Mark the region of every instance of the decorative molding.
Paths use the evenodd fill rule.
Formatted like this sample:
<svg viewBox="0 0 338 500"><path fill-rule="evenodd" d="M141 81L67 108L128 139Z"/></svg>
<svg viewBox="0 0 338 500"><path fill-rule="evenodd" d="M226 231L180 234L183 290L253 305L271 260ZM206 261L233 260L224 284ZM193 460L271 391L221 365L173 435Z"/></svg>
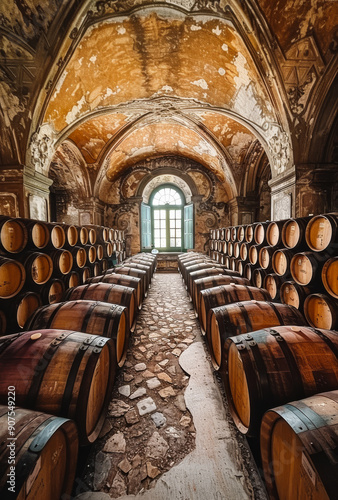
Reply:
<svg viewBox="0 0 338 500"><path fill-rule="evenodd" d="M28 165L36 171L47 176L48 172L49 166L55 151L55 138L50 126L46 125L45 127L41 127L39 131L34 133L31 137L28 152Z"/></svg>
<svg viewBox="0 0 338 500"><path fill-rule="evenodd" d="M271 154L276 174L278 175L285 171L289 164L291 157L291 148L288 136L282 129L278 129L277 133L269 140L270 154Z"/></svg>

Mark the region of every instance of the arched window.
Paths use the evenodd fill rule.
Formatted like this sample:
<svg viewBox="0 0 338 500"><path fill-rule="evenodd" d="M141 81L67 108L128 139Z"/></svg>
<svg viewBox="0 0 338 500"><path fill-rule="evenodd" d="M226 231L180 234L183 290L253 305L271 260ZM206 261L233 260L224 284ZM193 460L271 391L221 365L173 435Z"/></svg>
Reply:
<svg viewBox="0 0 338 500"><path fill-rule="evenodd" d="M141 208L142 246L142 250L155 248L162 252L169 251L182 251L188 248L192 248L193 236L192 238L193 224L192 215L194 210L192 205L185 206L185 201L183 193L175 186L169 185L162 185L155 189L150 196L149 205L142 204ZM191 233L191 238L188 238L187 231L188 225ZM186 214L191 214L189 220L186 220Z"/></svg>

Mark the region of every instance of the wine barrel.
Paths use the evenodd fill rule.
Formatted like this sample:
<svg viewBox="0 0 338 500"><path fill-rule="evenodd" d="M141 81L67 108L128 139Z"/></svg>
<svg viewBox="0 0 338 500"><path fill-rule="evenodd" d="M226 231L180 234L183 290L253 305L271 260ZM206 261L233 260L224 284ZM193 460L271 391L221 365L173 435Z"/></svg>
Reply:
<svg viewBox="0 0 338 500"><path fill-rule="evenodd" d="M240 277L230 275L226 270L223 270L223 274L213 275L208 275L204 277L194 281L193 302L194 308L198 316L200 315L201 305L201 297L200 292L207 289L216 287L222 285L236 284L243 285L250 285L250 283L247 279Z"/></svg>
<svg viewBox="0 0 338 500"><path fill-rule="evenodd" d="M236 272L238 272L240 276L243 276L244 272L244 262L241 260L237 260L236 263Z"/></svg>
<svg viewBox="0 0 338 500"><path fill-rule="evenodd" d="M283 282L281 278L281 277L276 274L272 273L270 273L265 276L263 283L263 286L268 292L272 300L275 301L279 300L280 296L280 289Z"/></svg>
<svg viewBox="0 0 338 500"><path fill-rule="evenodd" d="M20 262L0 256L0 299L9 299L17 295L21 290L24 285L26 278L26 272L24 266Z"/></svg>
<svg viewBox="0 0 338 500"><path fill-rule="evenodd" d="M73 225L65 225L64 227L66 238L66 245L71 248L75 246L78 242L79 238L79 233L77 227Z"/></svg>
<svg viewBox="0 0 338 500"><path fill-rule="evenodd" d="M237 259L238 259L240 255L240 251L241 243L239 242L235 242L233 246L233 256Z"/></svg>
<svg viewBox="0 0 338 500"><path fill-rule="evenodd" d="M100 301L109 303L122 305L128 308L129 314L129 325L131 330L133 330L135 326L137 307L136 289L118 284L103 283L101 282L98 283L91 283L72 288L65 293L64 300L89 300Z"/></svg>
<svg viewBox="0 0 338 500"><path fill-rule="evenodd" d="M96 246L96 250L97 258L99 261L102 261L104 254L104 250L102 245L101 244L97 244Z"/></svg>
<svg viewBox="0 0 338 500"><path fill-rule="evenodd" d="M135 256L131 258L126 260L126 262L142 264L141 265L149 266L151 271L150 272L150 276L152 277L156 267L156 262L157 261L148 259L142 256Z"/></svg>
<svg viewBox="0 0 338 500"><path fill-rule="evenodd" d="M72 270L73 264L73 258L72 253L68 250L63 249L55 250L49 253L52 260L53 264L54 273L64 275L68 274Z"/></svg>
<svg viewBox="0 0 338 500"><path fill-rule="evenodd" d="M234 243L231 241L227 243L227 254L230 258L231 257L233 256L234 247Z"/></svg>
<svg viewBox="0 0 338 500"><path fill-rule="evenodd" d="M237 234L237 238L239 242L244 242L245 236L245 232L246 226L244 225L242 225L238 227Z"/></svg>
<svg viewBox="0 0 338 500"><path fill-rule="evenodd" d="M142 299L146 297L147 296L146 281L146 272L142 270L133 268L126 267L122 266L123 267L117 267L113 270L114 274L130 275L131 276L136 277L141 279L141 289Z"/></svg>
<svg viewBox="0 0 338 500"><path fill-rule="evenodd" d="M86 264L87 260L87 254L85 248L79 246L75 246L69 251L72 255L73 259L73 264L74 268L76 268L83 269Z"/></svg>
<svg viewBox="0 0 338 500"><path fill-rule="evenodd" d="M337 485L338 463L335 457L338 444L337 428L338 422L338 390L326 392L270 409L263 417L260 438L263 471L266 485L270 498L289 500L294 500L297 491L297 500L309 500L332 499L337 498Z"/></svg>
<svg viewBox="0 0 338 500"><path fill-rule="evenodd" d="M284 247L295 250L307 246L305 236L306 228L307 224L311 217L303 217L305 218L290 219L285 222L282 229L282 240Z"/></svg>
<svg viewBox="0 0 338 500"><path fill-rule="evenodd" d="M201 290L199 295L199 316L202 333L205 334L207 330L207 320L208 314L211 309L236 302L240 302L248 300L255 300L262 301L270 299L269 293L266 290L255 287L244 285L231 283L226 285L221 285L211 288Z"/></svg>
<svg viewBox="0 0 338 500"><path fill-rule="evenodd" d="M259 252L261 248L261 245L254 245L250 246L248 254L250 263L253 265L255 265L259 263L258 259L259 255Z"/></svg>
<svg viewBox="0 0 338 500"><path fill-rule="evenodd" d="M191 291L191 282L190 275L194 272L201 270L214 268L217 267L220 269L222 269L221 265L214 262L205 262L203 263L202 263L187 267L185 270L186 276L185 278L186 288L189 291Z"/></svg>
<svg viewBox="0 0 338 500"><path fill-rule="evenodd" d="M251 280L254 286L259 288L263 288L264 283L264 279L268 273L268 271L264 269L260 268L257 268L253 270Z"/></svg>
<svg viewBox="0 0 338 500"><path fill-rule="evenodd" d="M269 223L266 230L266 238L268 245L275 248L282 245L282 230L284 223L285 225L286 220L283 220L279 221L274 221Z"/></svg>
<svg viewBox="0 0 338 500"><path fill-rule="evenodd" d="M254 232L254 240L257 245L263 245L267 243L266 232L267 228L270 223L271 222L260 222L255 225Z"/></svg>
<svg viewBox="0 0 338 500"><path fill-rule="evenodd" d="M338 333L325 330L318 330L306 327L284 325L273 328L267 328L245 335L229 338L225 341L223 351L224 363L221 375L226 391L230 412L238 429L244 434L258 435L262 414L271 407L286 403L291 400L306 397L322 391L331 390L338 386Z"/></svg>
<svg viewBox="0 0 338 500"><path fill-rule="evenodd" d="M39 250L46 248L50 241L50 232L47 223L36 220L20 218L20 222L25 225L27 231L28 237L27 248L31 248Z"/></svg>
<svg viewBox="0 0 338 500"><path fill-rule="evenodd" d="M116 370L116 354L113 340L96 335L90 335L76 331L53 329L42 329L0 338L0 362L4 371L0 381L0 402L4 405L7 401L9 384L15 386L15 395L16 405L74 419L78 427L80 444L85 445L94 442L99 435L105 419L107 406L110 401Z"/></svg>
<svg viewBox="0 0 338 500"><path fill-rule="evenodd" d="M325 263L330 257L326 252L319 253L307 252L302 252L294 255L291 260L290 269L293 280L297 282L298 284L306 286L306 285L321 284L321 271Z"/></svg>
<svg viewBox="0 0 338 500"><path fill-rule="evenodd" d="M23 329L26 322L36 309L42 305L42 301L40 295L32 291L27 291L19 294L8 303L8 301L0 302L0 308L3 316L5 316L5 331L0 332L3 334L17 332Z"/></svg>
<svg viewBox="0 0 338 500"><path fill-rule="evenodd" d="M44 253L36 252L28 252L24 257L24 265L26 272L26 283L32 285L41 285L46 283L50 278L53 272L53 262L51 258L48 254Z"/></svg>
<svg viewBox="0 0 338 500"><path fill-rule="evenodd" d="M91 267L87 266L85 266L80 272L80 279L78 284L74 286L78 286L82 284L85 284L89 278L90 279L93 275L94 276L93 270Z"/></svg>
<svg viewBox="0 0 338 500"><path fill-rule="evenodd" d="M65 287L66 289L74 287L80 285L82 282L79 273L76 271L71 271L70 273L66 275L61 278L65 285Z"/></svg>
<svg viewBox="0 0 338 500"><path fill-rule="evenodd" d="M237 236L238 226L232 226L230 229L230 238L231 242L235 242L237 240Z"/></svg>
<svg viewBox="0 0 338 500"><path fill-rule="evenodd" d="M92 245L86 245L85 247L87 254L87 258L89 263L93 265L96 260L97 255L96 251L96 248Z"/></svg>
<svg viewBox="0 0 338 500"><path fill-rule="evenodd" d="M41 291L39 291L41 297L44 304L52 304L61 301L65 290L65 283L60 279L53 279L42 286Z"/></svg>
<svg viewBox="0 0 338 500"><path fill-rule="evenodd" d="M83 226L78 228L79 234L79 239L81 244L83 245L87 245L89 237L88 230L85 226Z"/></svg>
<svg viewBox="0 0 338 500"><path fill-rule="evenodd" d="M250 224L246 226L245 235L245 241L248 243L252 243L254 240L254 233L255 225L257 224Z"/></svg>
<svg viewBox="0 0 338 500"><path fill-rule="evenodd" d="M28 232L23 222L18 219L4 217L0 219L0 248L6 252L16 254L22 252L25 248L27 244L28 240Z"/></svg>
<svg viewBox="0 0 338 500"><path fill-rule="evenodd" d="M283 304L252 300L221 306L210 310L207 319L207 338L213 365L215 369L219 369L222 365L224 358L224 345L227 338L232 336L255 331L267 327L272 327L285 324L298 325L306 325L305 319L299 311L293 307Z"/></svg>
<svg viewBox="0 0 338 500"><path fill-rule="evenodd" d="M38 329L57 328L68 330L73 329L80 332L97 335L101 335L113 339L116 345L116 357L119 366L123 366L125 362L129 339L129 324L128 309L124 306L97 301L87 300L76 300L47 305L40 308L34 313L25 326L26 330Z"/></svg>
<svg viewBox="0 0 338 500"><path fill-rule="evenodd" d="M139 270L143 271L145 273L144 278L145 286L145 290L148 290L150 286L150 268L146 266L140 265L142 264L132 263L123 263L122 267L120 269L130 268L134 270L134 271ZM116 267L115 271L117 272L118 267ZM123 274L127 274L125 273L123 272Z"/></svg>
<svg viewBox="0 0 338 500"><path fill-rule="evenodd" d="M62 249L64 246L66 242L66 234L64 228L60 225L56 223L50 223L49 222L48 227L50 231L50 244L51 248L58 249Z"/></svg>
<svg viewBox="0 0 338 500"><path fill-rule="evenodd" d="M232 241L231 240L231 227L226 227L225 230L225 234L224 232L225 238L225 240L228 242Z"/></svg>
<svg viewBox="0 0 338 500"><path fill-rule="evenodd" d="M329 296L322 294L316 293L310 295L305 299L304 306L304 314L310 326L318 328L333 329L338 328L338 301Z"/></svg>
<svg viewBox="0 0 338 500"><path fill-rule="evenodd" d="M242 261L246 261L248 257L248 251L249 247L247 243L242 243L240 247L240 259L241 257Z"/></svg>
<svg viewBox="0 0 338 500"><path fill-rule="evenodd" d="M310 249L316 252L320 252L325 250L333 253L337 250L338 244L338 214L326 214L324 215L318 215L310 219L306 227L305 238Z"/></svg>
<svg viewBox="0 0 338 500"><path fill-rule="evenodd" d="M95 245L95 244L97 240L96 228L87 225L85 226L88 232L88 241L91 246Z"/></svg>
<svg viewBox="0 0 338 500"><path fill-rule="evenodd" d="M78 435L75 423L71 420L17 407L11 412L7 403L0 407L0 495L2 500L9 500L15 498L22 500L39 499L58 500L62 498L70 498L76 470L78 451ZM15 418L15 436L15 441L9 441L9 423ZM8 489L13 487L13 493Z"/></svg>
<svg viewBox="0 0 338 500"><path fill-rule="evenodd" d="M92 267L92 274L94 277L102 274L102 266L100 261L96 262L94 262L91 267Z"/></svg>
<svg viewBox="0 0 338 500"><path fill-rule="evenodd" d="M269 270L273 269L272 268L272 257L275 251L274 248L267 246L263 247L259 250L259 255L258 260L260 265L262 269Z"/></svg>
<svg viewBox="0 0 338 500"><path fill-rule="evenodd" d="M111 257L113 253L113 246L111 242L106 242L104 249L104 253L106 257Z"/></svg>
<svg viewBox="0 0 338 500"><path fill-rule="evenodd" d="M188 276L188 280L189 286L186 287L190 296L193 297L194 291L194 284L195 280L208 276L220 274L234 275L238 276L238 273L234 272L233 274L230 270L224 269L224 265L216 264L216 263L209 267L205 267L201 269L200 268L195 271L191 272Z"/></svg>
<svg viewBox="0 0 338 500"><path fill-rule="evenodd" d="M292 281L284 281L280 287L280 298L282 303L287 304L293 306L303 312L303 308L305 300L308 295L312 293L311 288L302 286Z"/></svg>
<svg viewBox="0 0 338 500"><path fill-rule="evenodd" d="M338 299L338 257L333 257L325 262L321 274L322 282L327 292L334 298Z"/></svg>
<svg viewBox="0 0 338 500"><path fill-rule="evenodd" d="M272 256L272 266L275 273L280 276L286 278L290 273L290 267L292 258L294 255L294 251L282 248L275 251Z"/></svg>
<svg viewBox="0 0 338 500"><path fill-rule="evenodd" d="M143 297L142 296L142 282L141 278L136 277L132 276L114 273L112 274L107 274L87 279L87 284L96 283L105 283L116 284L121 285L126 287L130 287L134 289L136 294L136 303L141 310Z"/></svg>
<svg viewBox="0 0 338 500"><path fill-rule="evenodd" d="M253 277L253 272L255 268L258 268L258 264L254 265L253 265L250 263L246 263L244 266L243 276L251 282Z"/></svg>

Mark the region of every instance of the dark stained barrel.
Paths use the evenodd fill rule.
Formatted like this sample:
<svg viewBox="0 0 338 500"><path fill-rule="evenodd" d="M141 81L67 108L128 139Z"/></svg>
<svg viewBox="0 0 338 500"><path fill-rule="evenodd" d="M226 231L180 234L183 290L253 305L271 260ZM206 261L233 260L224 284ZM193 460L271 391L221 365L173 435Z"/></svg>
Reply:
<svg viewBox="0 0 338 500"><path fill-rule="evenodd" d="M68 330L50 329L41 329L1 338L0 343L0 362L4 371L0 381L0 402L3 404L7 402L9 384L15 386L15 393L16 405L74 419L78 425L80 444L87 444L96 440L104 422L106 410L110 399L116 371L116 354L113 340L93 335Z"/></svg>
<svg viewBox="0 0 338 500"><path fill-rule="evenodd" d="M260 438L260 443L263 469L266 486L270 497L286 500L294 500L297 491L297 500L321 499L333 499L337 497L338 463L335 459L337 447L338 403L338 390L318 394L271 409L263 416Z"/></svg>
<svg viewBox="0 0 338 500"><path fill-rule="evenodd" d="M303 313L303 308L306 297L312 293L312 289L309 287L305 287L300 285L293 281L285 281L281 284L280 291L280 298L282 303L290 305L295 307Z"/></svg>
<svg viewBox="0 0 338 500"><path fill-rule="evenodd" d="M227 338L232 336L255 331L264 328L277 326L285 324L298 325L305 325L306 321L300 312L292 306L276 303L252 300L221 306L210 310L207 319L207 335L208 343L213 364L216 370L221 367L224 360L224 345Z"/></svg>
<svg viewBox="0 0 338 500"><path fill-rule="evenodd" d="M106 283L122 285L128 287L135 289L136 297L136 301L139 309L141 309L142 303L142 282L141 278L136 277L127 275L118 274L112 273L114 274L108 274L94 277L87 280L87 283L100 283L98 282Z"/></svg>
<svg viewBox="0 0 338 500"><path fill-rule="evenodd" d="M46 283L50 278L53 272L53 262L51 258L48 254L39 252L29 252L23 256L24 261L24 265L26 272L26 283L30 285L42 285Z"/></svg>
<svg viewBox="0 0 338 500"><path fill-rule="evenodd" d="M258 435L262 414L270 408L297 399L309 396L322 391L333 390L338 385L338 333L325 330L318 330L307 327L285 325L253 332L249 335L241 335L237 337L228 338L224 345L224 369L221 373L227 395L230 411L237 427L242 433L250 435Z"/></svg>
<svg viewBox="0 0 338 500"><path fill-rule="evenodd" d="M65 282L60 279L54 278L56 279L49 280L46 284L42 286L41 290L39 293L41 297L44 304L50 304L55 303L61 301L65 290Z"/></svg>
<svg viewBox="0 0 338 500"><path fill-rule="evenodd" d="M97 301L85 300L77 300L58 303L44 306L38 309L32 316L25 326L25 330L45 329L52 328L56 329L73 330L80 332L112 338L116 346L116 356L119 366L123 366L125 362L129 339L129 324L128 309L124 306Z"/></svg>
<svg viewBox="0 0 338 500"><path fill-rule="evenodd" d="M146 273L144 270L133 268L127 267L122 265L122 267L116 267L114 270L114 274L130 275L131 276L136 277L141 279L141 285L142 289L141 291L142 295L142 299L144 299L147 295L147 280Z"/></svg>
<svg viewBox="0 0 338 500"><path fill-rule="evenodd" d="M0 498L4 500L15 498L22 500L39 499L58 500L62 498L70 498L76 471L78 451L78 435L75 423L71 420L36 411L15 407L15 446L6 447L12 443L8 440L9 426L8 404L0 407L0 457ZM15 486L15 494L11 493L8 488L12 485L6 481L12 481ZM15 475L11 473L10 467L15 467ZM10 461L15 454L15 465Z"/></svg>
<svg viewBox="0 0 338 500"><path fill-rule="evenodd" d="M53 264L53 269L55 274L64 275L68 274L72 270L73 264L73 257L71 252L65 249L59 249L53 251L49 254L52 260Z"/></svg>
<svg viewBox="0 0 338 500"><path fill-rule="evenodd" d="M275 301L279 300L280 296L280 289L283 282L281 278L281 277L274 273L269 273L264 277L263 286L268 292L271 297L271 299Z"/></svg>

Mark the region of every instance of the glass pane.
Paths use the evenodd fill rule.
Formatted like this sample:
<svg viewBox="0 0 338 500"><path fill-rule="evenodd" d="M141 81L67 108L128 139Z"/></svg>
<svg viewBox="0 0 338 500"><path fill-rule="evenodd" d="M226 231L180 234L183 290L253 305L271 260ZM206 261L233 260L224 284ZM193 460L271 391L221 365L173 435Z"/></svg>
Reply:
<svg viewBox="0 0 338 500"><path fill-rule="evenodd" d="M175 223L176 221L174 220L170 220L170 228L175 228Z"/></svg>
<svg viewBox="0 0 338 500"><path fill-rule="evenodd" d="M181 237L181 229L177 229L176 232L176 237Z"/></svg>
<svg viewBox="0 0 338 500"><path fill-rule="evenodd" d="M175 237L175 229L170 229L170 237L173 238Z"/></svg>
<svg viewBox="0 0 338 500"><path fill-rule="evenodd" d="M181 219L177 219L176 222L176 228L181 228Z"/></svg>
<svg viewBox="0 0 338 500"><path fill-rule="evenodd" d="M179 247L181 246L181 238L177 238L176 240L176 244L178 248Z"/></svg>
<svg viewBox="0 0 338 500"><path fill-rule="evenodd" d="M159 218L163 219L166 219L166 210L161 210L160 213L161 217Z"/></svg>
<svg viewBox="0 0 338 500"><path fill-rule="evenodd" d="M154 241L154 246L156 247L160 247L160 240L159 238L155 238Z"/></svg>
<svg viewBox="0 0 338 500"><path fill-rule="evenodd" d="M166 238L161 238L161 246L164 247L166 246Z"/></svg>
<svg viewBox="0 0 338 500"><path fill-rule="evenodd" d="M170 238L170 247L175 247L176 246L175 243L175 239L174 238Z"/></svg>
<svg viewBox="0 0 338 500"><path fill-rule="evenodd" d="M160 236L160 230L156 229L154 229L154 234L155 238L159 238Z"/></svg>
<svg viewBox="0 0 338 500"><path fill-rule="evenodd" d="M176 217L177 219L181 219L181 210L176 210Z"/></svg>
<svg viewBox="0 0 338 500"><path fill-rule="evenodd" d="M161 223L161 228L164 229L166 228L166 220L162 220L160 221Z"/></svg>
<svg viewBox="0 0 338 500"><path fill-rule="evenodd" d="M172 205L182 205L183 202L180 195L175 189L171 188L164 188L160 190L154 195L153 201L153 205L163 205L167 204Z"/></svg>
<svg viewBox="0 0 338 500"><path fill-rule="evenodd" d="M160 227L160 225L159 220L154 220L154 227L155 229Z"/></svg>

